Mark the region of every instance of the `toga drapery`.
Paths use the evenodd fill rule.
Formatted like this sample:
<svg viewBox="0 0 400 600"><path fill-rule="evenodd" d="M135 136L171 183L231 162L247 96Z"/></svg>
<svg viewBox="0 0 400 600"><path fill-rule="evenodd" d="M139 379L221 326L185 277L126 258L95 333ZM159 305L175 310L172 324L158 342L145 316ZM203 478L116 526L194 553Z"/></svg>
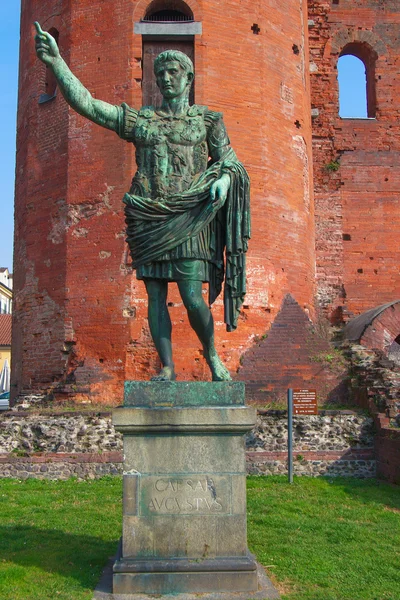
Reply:
<svg viewBox="0 0 400 600"><path fill-rule="evenodd" d="M138 278L155 277L171 279L169 265L173 262L192 260L201 261L206 267L201 279L209 282L209 304L213 303L220 293L224 281L224 318L228 332L235 329L246 290L245 256L250 235L249 179L246 171L229 145L221 114L196 105L189 108L185 116L172 120L157 109L146 107L138 112L124 105L120 108L120 136L135 144L138 170L133 179L131 189L124 197L127 232L127 240ZM210 195L211 186L224 172L229 174L231 182L226 201L222 207L217 201L212 202Z"/></svg>

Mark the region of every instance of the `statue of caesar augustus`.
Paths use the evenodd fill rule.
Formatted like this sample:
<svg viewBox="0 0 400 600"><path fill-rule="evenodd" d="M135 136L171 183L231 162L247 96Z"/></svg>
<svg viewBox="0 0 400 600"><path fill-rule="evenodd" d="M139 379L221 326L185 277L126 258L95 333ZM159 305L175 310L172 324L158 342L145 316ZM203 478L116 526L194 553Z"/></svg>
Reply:
<svg viewBox="0 0 400 600"><path fill-rule="evenodd" d="M217 354L214 342L214 326L212 314L202 295L202 282L209 283L209 306L218 298L224 281L224 311L227 330L234 331L245 293L245 254L250 236L249 191L249 176L231 148L221 114L199 105L189 106L189 92L194 78L193 63L180 51L164 51L154 61L154 71L163 99L160 107L149 106L136 110L125 104L115 106L93 98L90 93L73 74L62 58L55 39L35 22L37 33L35 37L37 57L53 71L61 91L68 104L81 115L106 128L114 131L123 139L134 144L136 148L137 171L133 178L130 190L124 197L128 242L137 278L144 281L148 296L148 319L151 334L162 365L160 372L153 380L166 381L175 380L171 341L171 322L167 306L168 281L176 281L191 324L201 343L214 381L231 380L230 375Z"/></svg>

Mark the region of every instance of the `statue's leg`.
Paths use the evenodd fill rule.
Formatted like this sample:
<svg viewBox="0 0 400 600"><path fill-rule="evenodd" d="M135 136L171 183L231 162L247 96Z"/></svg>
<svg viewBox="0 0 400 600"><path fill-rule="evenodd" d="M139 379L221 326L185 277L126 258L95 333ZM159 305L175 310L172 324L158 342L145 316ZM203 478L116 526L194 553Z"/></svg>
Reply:
<svg viewBox="0 0 400 600"><path fill-rule="evenodd" d="M171 335L172 327L167 305L168 282L163 280L151 279L144 279L148 296L148 319L151 335L162 364L162 368L159 374L153 377L152 380L161 381L168 381L176 379L172 355Z"/></svg>
<svg viewBox="0 0 400 600"><path fill-rule="evenodd" d="M223 364L216 351L214 341L214 324L211 312L204 300L202 294L202 281L181 280L177 282L182 299L188 314L190 324L196 333L203 346L204 352L204 356L211 371L213 381L225 381L231 379L229 372Z"/></svg>

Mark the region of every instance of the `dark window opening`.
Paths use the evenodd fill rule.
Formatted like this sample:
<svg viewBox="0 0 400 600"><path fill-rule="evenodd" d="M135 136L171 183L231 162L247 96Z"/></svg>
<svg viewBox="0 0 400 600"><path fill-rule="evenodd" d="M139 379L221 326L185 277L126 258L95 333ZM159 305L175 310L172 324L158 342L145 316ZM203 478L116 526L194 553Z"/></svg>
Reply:
<svg viewBox="0 0 400 600"><path fill-rule="evenodd" d="M154 0L150 5L143 20L144 22L186 22L194 21L194 17L193 13L187 4L181 0Z"/></svg>
<svg viewBox="0 0 400 600"><path fill-rule="evenodd" d="M339 115L343 118L375 118L376 114L375 66L377 58L376 52L365 43L349 43L342 51L339 58L338 65L339 97Z"/></svg>
<svg viewBox="0 0 400 600"><path fill-rule="evenodd" d="M150 22L186 22L193 21L193 19L179 11L173 10L162 10L145 17L143 21Z"/></svg>
<svg viewBox="0 0 400 600"><path fill-rule="evenodd" d="M43 94L39 98L39 104L44 103L49 101L56 97L57 81L52 70L46 65L45 86L45 90ZM59 39L59 32L54 28L50 28L49 32L53 37L58 45Z"/></svg>

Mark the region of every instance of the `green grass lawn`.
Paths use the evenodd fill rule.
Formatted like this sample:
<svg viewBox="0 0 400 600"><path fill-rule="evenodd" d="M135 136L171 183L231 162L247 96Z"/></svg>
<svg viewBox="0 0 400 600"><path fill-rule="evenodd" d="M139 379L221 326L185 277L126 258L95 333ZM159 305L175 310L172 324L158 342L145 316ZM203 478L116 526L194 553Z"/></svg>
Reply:
<svg viewBox="0 0 400 600"><path fill-rule="evenodd" d="M23 482L12 480L0 480L0 598L10 600L32 600L43 599L77 600L90 599L108 557L115 553L121 530L121 477L108 477L100 480L80 482L73 480L58 482L29 479Z"/></svg>
<svg viewBox="0 0 400 600"><path fill-rule="evenodd" d="M280 590L284 600L400 600L400 488L370 480L297 478L292 486L288 485L284 477L249 477L248 485L249 545ZM0 599L15 600L89 600L107 559L115 553L121 529L121 478L111 477L95 481L79 482L72 480L65 482L0 480Z"/></svg>
<svg viewBox="0 0 400 600"><path fill-rule="evenodd" d="M283 477L251 477L248 481L248 496L249 546L264 566L282 594L282 598L289 600L400 600L400 488L372 480L312 478L296 478L294 484L290 486Z"/></svg>

